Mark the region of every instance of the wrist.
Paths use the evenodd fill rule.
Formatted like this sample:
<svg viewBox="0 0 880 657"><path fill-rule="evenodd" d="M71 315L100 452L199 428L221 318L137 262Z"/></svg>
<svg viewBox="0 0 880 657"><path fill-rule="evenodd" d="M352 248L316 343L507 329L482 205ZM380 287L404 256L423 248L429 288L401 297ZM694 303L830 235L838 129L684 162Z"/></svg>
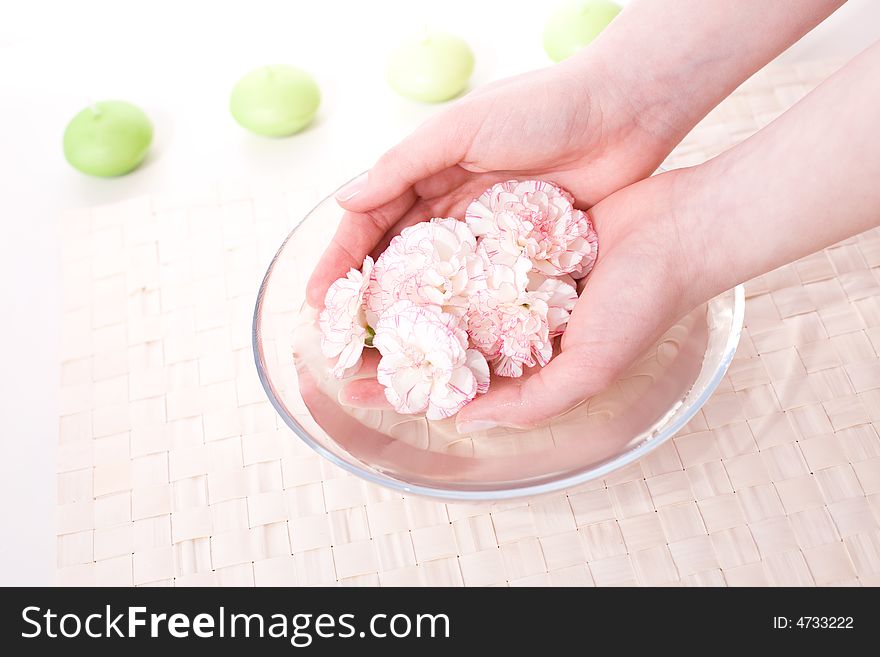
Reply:
<svg viewBox="0 0 880 657"><path fill-rule="evenodd" d="M722 0L682 0L667 3L637 0L630 3L592 43L570 59L570 66L581 71L581 81L587 78L592 86L597 71L611 90L632 106L636 118L646 132L674 146L704 116L739 85L834 11L845 0L803 0L795 11L786 3L768 3L762 0L743 0L733 3Z"/></svg>
<svg viewBox="0 0 880 657"><path fill-rule="evenodd" d="M669 207L680 250L681 273L686 282L692 306L712 298L730 287L726 282L730 272L726 257L729 250L727 245L720 249L714 233L714 223L718 213L712 206L713 190L717 175L705 164L697 166L672 170L663 175L671 176Z"/></svg>
<svg viewBox="0 0 880 657"><path fill-rule="evenodd" d="M637 136L639 148L655 154L658 164L691 128L683 119L675 100L676 95L667 81L660 75L655 75L636 63L634 58L620 56L620 51L615 52L613 43L597 43L595 48L588 48L556 66L572 78L571 87L588 95L587 103L601 114L603 121L614 134L625 133ZM619 144L609 144L609 148L619 147Z"/></svg>
<svg viewBox="0 0 880 657"><path fill-rule="evenodd" d="M667 154L693 127L704 112L694 110L706 104L699 88L694 89L694 82L705 72L697 69L692 57L684 57L671 53L659 54L657 40L651 36L654 26L646 34L642 23L617 24L624 17L625 11L593 44L556 66L569 68L581 87L588 87L600 106L607 109L606 117L617 117L638 129L642 137L647 137Z"/></svg>

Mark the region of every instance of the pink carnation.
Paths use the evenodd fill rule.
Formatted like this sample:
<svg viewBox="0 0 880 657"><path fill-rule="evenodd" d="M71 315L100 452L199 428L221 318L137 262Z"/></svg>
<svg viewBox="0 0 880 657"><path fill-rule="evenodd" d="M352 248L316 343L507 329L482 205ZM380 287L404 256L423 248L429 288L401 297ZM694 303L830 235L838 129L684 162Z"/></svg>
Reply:
<svg viewBox="0 0 880 657"><path fill-rule="evenodd" d="M475 347L492 363L494 371L500 376L517 377L523 375L523 368L546 364L552 356L552 339L548 322L550 289L534 292L528 292L530 261L522 256L511 265L497 263L490 266L487 277L487 288L474 296L468 314L468 332Z"/></svg>
<svg viewBox="0 0 880 657"><path fill-rule="evenodd" d="M549 182L536 180L522 182L512 180L494 185L468 206L465 218L475 236L484 238L483 242L492 261L509 264L522 255L531 260L534 270L549 276L570 274L575 278L586 276L595 264L598 247L597 235L587 214L572 207L573 199L568 193Z"/></svg>
<svg viewBox="0 0 880 657"><path fill-rule="evenodd" d="M406 299L396 302L384 312L377 323L374 344L382 355L378 368L378 380L385 388L386 397L398 412L408 414L425 412L428 420L437 420L452 416L477 395L486 392L489 386L489 369L485 358L476 350L468 349L467 334L460 327L460 318L432 307L418 306Z"/></svg>
<svg viewBox="0 0 880 657"><path fill-rule="evenodd" d="M346 277L339 279L332 284L325 295L324 309L319 316L319 325L322 333L321 348L324 355L329 358L338 358L331 371L338 378L344 378L358 365L365 344L373 334L367 323L365 299L374 263L369 256L365 260L361 272L351 268Z"/></svg>
<svg viewBox="0 0 880 657"><path fill-rule="evenodd" d="M422 222L406 228L394 238L376 262L368 302L369 310L378 316L396 301L404 299L423 306L432 305L460 317L466 312L469 297L484 285L483 261L476 257L476 239L465 223L452 218L435 218L428 222Z"/></svg>

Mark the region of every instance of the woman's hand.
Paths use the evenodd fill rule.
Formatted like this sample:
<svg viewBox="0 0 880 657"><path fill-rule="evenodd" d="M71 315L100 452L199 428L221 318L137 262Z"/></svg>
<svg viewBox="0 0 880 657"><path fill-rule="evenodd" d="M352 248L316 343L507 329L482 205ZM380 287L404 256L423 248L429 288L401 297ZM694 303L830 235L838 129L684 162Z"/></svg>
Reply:
<svg viewBox="0 0 880 657"><path fill-rule="evenodd" d="M493 376L490 391L465 406L455 418L460 433L482 431L497 425L527 428L567 410L608 386L677 319L707 297L705 263L688 251L694 239L682 227L692 220L678 211L688 206L682 199L694 170L682 170L661 174L621 190L594 206L590 212L599 236L599 259L584 285L561 342L561 350L546 367L533 369L517 380ZM339 401L350 406L391 408L384 399L384 389L374 378L366 377L349 382L343 389ZM365 358L365 370L376 366L376 357Z"/></svg>
<svg viewBox="0 0 880 657"><path fill-rule="evenodd" d="M668 326L692 308L736 284L880 224L880 134L875 125L880 99L880 46L878 42L775 121L733 149L697 167L675 170L646 179L613 193L589 210L599 235L599 258L581 293L562 340L561 353L529 377L504 381L495 376L489 392L465 406L455 418L462 434L498 426L529 427L556 415L598 392L616 379ZM352 381L344 390L342 402L360 406L381 403L381 387L373 380Z"/></svg>
<svg viewBox="0 0 880 657"><path fill-rule="evenodd" d="M561 340L560 351L545 367L533 369L531 375L499 384L500 378L494 377L488 393L478 397L459 412L455 420L460 433L467 433L502 426L527 428L564 412L608 387L670 326L704 298L705 291L697 274L702 265L688 253L681 229L687 218L677 213L684 205L676 199L686 185L687 171L675 171L659 175L621 190L594 206L590 212L599 236L599 257L593 270L586 280Z"/></svg>
<svg viewBox="0 0 880 657"><path fill-rule="evenodd" d="M456 418L463 434L499 425L526 427L542 422L605 388L679 316L726 288L877 223L880 207L876 183L880 170L874 125L878 96L880 51L875 47L768 128L717 159L696 168L671 172L628 185L648 175L689 128L745 78L841 4L843 0L805 0L794 13L788 3L768 4L753 0L733 4L718 0L683 0L672 4L636 0L586 52L556 67L502 81L465 97L383 156L369 173L344 188L337 199L348 212L312 277L307 292L310 303L319 307L330 283L372 253L376 256L403 227L436 216L462 216L468 203L495 182L511 178L544 178L572 191L579 206L589 207L599 236L599 258L572 314L558 357L526 378L502 381L495 377L490 392L467 405ZM374 379L351 381L341 394L343 403L370 406L383 404L382 390ZM629 63L615 68L613 54ZM842 221L828 221L831 212Z"/></svg>

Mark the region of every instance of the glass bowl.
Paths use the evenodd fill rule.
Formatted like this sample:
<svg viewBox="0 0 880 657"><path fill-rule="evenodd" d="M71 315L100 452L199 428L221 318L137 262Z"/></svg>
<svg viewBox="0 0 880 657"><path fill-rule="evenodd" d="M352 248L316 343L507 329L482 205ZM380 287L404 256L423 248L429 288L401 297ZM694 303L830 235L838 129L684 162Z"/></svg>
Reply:
<svg viewBox="0 0 880 657"><path fill-rule="evenodd" d="M454 418L438 422L387 411L355 409L338 404L338 386L320 353L314 311L305 304L305 284L343 215L332 195L317 205L289 234L270 263L257 298L253 327L253 344L258 375L273 406L297 436L331 462L367 480L407 493L455 501L488 501L532 496L562 490L605 476L649 453L674 435L693 417L719 384L737 348L743 323L744 295L742 286L728 291L691 312L662 336L611 388L542 426L531 430L494 429L464 437L455 433Z"/></svg>

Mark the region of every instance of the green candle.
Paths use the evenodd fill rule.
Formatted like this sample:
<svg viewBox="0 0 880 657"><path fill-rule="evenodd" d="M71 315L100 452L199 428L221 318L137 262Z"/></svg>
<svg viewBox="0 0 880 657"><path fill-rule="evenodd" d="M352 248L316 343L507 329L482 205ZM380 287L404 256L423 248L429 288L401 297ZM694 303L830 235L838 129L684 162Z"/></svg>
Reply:
<svg viewBox="0 0 880 657"><path fill-rule="evenodd" d="M388 68L388 81L392 88L404 97L421 102L433 103L446 101L460 94L467 86L474 67L474 56L467 43L454 35L439 33L427 33L420 37L401 44L391 55Z"/></svg>
<svg viewBox="0 0 880 657"><path fill-rule="evenodd" d="M76 169L87 174L104 177L119 176L130 172L142 162L152 141L153 129L150 120L142 110L130 103L119 101L102 101L94 104L78 113L69 123L64 133L63 144L65 158Z"/></svg>
<svg viewBox="0 0 880 657"><path fill-rule="evenodd" d="M230 111L237 122L245 128L256 134L271 137L285 137L301 131L315 118L320 102L320 90L314 78L303 70L287 65L273 65L260 68L246 74L233 88L230 100Z"/></svg>
<svg viewBox="0 0 880 657"><path fill-rule="evenodd" d="M594 40L598 35L617 15L621 10L620 6L609 0L574 0L559 8L550 18L546 25L544 33L544 49L553 60L558 62L570 56Z"/></svg>

